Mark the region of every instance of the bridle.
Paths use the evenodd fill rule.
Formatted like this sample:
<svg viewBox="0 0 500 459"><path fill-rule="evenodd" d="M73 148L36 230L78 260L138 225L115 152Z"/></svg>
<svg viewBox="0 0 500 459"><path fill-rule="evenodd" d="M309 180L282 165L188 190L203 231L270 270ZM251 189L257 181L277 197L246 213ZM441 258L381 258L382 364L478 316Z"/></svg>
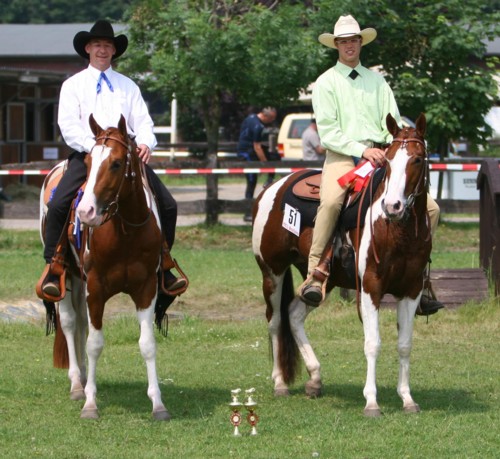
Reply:
<svg viewBox="0 0 500 459"><path fill-rule="evenodd" d="M412 208L415 202L415 199L423 193L427 186L427 168L428 160L426 152L426 145L424 141L418 138L414 137L410 137L408 138L397 138L393 139L392 143L398 142L401 143L401 148L406 148L408 143L414 142L419 144L423 147L424 151L424 165L421 169L421 172L417 183L413 191L407 197L404 209L405 214Z"/></svg>
<svg viewBox="0 0 500 459"><path fill-rule="evenodd" d="M110 202L107 206L102 209L103 213L106 215L101 225L108 221L116 215L129 226L138 227L142 226L147 223L151 215L149 211L145 220L138 224L127 221L119 212L119 196L125 181L125 179L131 178L132 182L132 186L135 186L136 172L132 168L132 156L135 143L131 137L127 137L129 141L126 142L120 138L113 135L107 129L101 136L96 138L96 145L100 142L103 147L106 146L106 143L111 140L121 144L127 150L126 157L126 162L123 174L121 178L120 184L116 193L114 200ZM144 166L141 160L140 164L141 174L145 176Z"/></svg>

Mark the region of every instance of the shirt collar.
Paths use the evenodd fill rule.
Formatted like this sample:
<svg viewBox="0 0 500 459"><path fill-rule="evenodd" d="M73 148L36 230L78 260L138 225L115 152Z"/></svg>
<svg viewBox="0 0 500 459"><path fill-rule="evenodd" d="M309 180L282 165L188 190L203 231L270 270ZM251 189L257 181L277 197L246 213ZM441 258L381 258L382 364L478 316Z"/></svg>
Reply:
<svg viewBox="0 0 500 459"><path fill-rule="evenodd" d="M89 63L88 69L91 74L96 80L96 81L99 79L100 75L102 72L91 65ZM104 72L109 79L111 72L112 68L110 66L109 68L104 71Z"/></svg>
<svg viewBox="0 0 500 459"><path fill-rule="evenodd" d="M351 67L344 64L339 61L337 61L337 63L335 67L338 72L343 76L347 78L352 71L352 70L356 70L361 77L362 75L362 67L361 63L358 63L358 64L354 69Z"/></svg>

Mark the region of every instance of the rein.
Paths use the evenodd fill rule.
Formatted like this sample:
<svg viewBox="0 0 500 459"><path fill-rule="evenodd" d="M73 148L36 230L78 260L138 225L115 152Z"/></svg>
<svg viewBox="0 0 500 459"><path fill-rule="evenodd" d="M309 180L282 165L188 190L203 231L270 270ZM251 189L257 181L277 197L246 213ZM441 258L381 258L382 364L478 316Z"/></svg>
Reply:
<svg viewBox="0 0 500 459"><path fill-rule="evenodd" d="M140 227L145 225L149 220L151 216L151 211L149 211L145 220L140 223L132 223L125 219L119 212L119 199L120 193L124 184L125 180L131 177L133 186L135 184L136 172L132 170L132 152L133 144L130 142L124 142L121 138L110 135L108 131L105 131L104 135L96 138L96 143L102 141L103 148L109 140L115 141L127 149L125 169L123 174L116 194L114 200L107 205L103 210L106 215L101 225L107 222L115 216L118 216L126 225L134 227ZM145 172L143 162L140 163L141 176L145 178Z"/></svg>

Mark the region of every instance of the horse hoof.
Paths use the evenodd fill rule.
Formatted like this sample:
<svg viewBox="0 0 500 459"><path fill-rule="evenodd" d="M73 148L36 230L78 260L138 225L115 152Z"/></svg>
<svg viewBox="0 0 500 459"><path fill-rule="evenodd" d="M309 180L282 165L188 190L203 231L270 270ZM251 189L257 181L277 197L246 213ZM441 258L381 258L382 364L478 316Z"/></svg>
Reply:
<svg viewBox="0 0 500 459"><path fill-rule="evenodd" d="M281 389L275 389L274 392L274 396L277 397L286 397L290 395L289 391L287 388L283 388Z"/></svg>
<svg viewBox="0 0 500 459"><path fill-rule="evenodd" d="M152 414L154 419L158 421L170 421L171 417L171 416L167 410L162 410L160 411L154 411Z"/></svg>
<svg viewBox="0 0 500 459"><path fill-rule="evenodd" d="M77 401L85 399L86 397L83 389L79 389L71 391L70 392L70 399L74 401Z"/></svg>
<svg viewBox="0 0 500 459"><path fill-rule="evenodd" d="M417 404L412 404L414 405L405 406L404 408L404 412L407 413L417 413L421 411L419 405Z"/></svg>
<svg viewBox="0 0 500 459"><path fill-rule="evenodd" d="M98 411L96 408L93 408L89 409L82 409L80 418L83 419L98 419L99 417Z"/></svg>
<svg viewBox="0 0 500 459"><path fill-rule="evenodd" d="M365 408L364 411L364 415L367 417L373 417L371 418L381 417L382 414L380 409L378 408Z"/></svg>
<svg viewBox="0 0 500 459"><path fill-rule="evenodd" d="M321 383L317 383L307 382L305 385L305 392L308 397L313 398L317 398L322 396L322 387Z"/></svg>

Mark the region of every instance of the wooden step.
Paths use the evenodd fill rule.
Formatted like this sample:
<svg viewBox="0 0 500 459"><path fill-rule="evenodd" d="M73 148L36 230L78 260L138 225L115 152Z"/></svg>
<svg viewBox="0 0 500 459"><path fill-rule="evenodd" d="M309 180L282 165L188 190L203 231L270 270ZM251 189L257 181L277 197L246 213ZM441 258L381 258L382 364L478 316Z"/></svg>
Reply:
<svg viewBox="0 0 500 459"><path fill-rule="evenodd" d="M431 280L433 288L438 300L442 302L446 308L455 308L463 305L470 301L479 302L486 300L489 297L487 277L482 269L446 269L440 270L436 269L431 271ZM390 295L386 295L383 300L382 307L395 307L396 300Z"/></svg>

